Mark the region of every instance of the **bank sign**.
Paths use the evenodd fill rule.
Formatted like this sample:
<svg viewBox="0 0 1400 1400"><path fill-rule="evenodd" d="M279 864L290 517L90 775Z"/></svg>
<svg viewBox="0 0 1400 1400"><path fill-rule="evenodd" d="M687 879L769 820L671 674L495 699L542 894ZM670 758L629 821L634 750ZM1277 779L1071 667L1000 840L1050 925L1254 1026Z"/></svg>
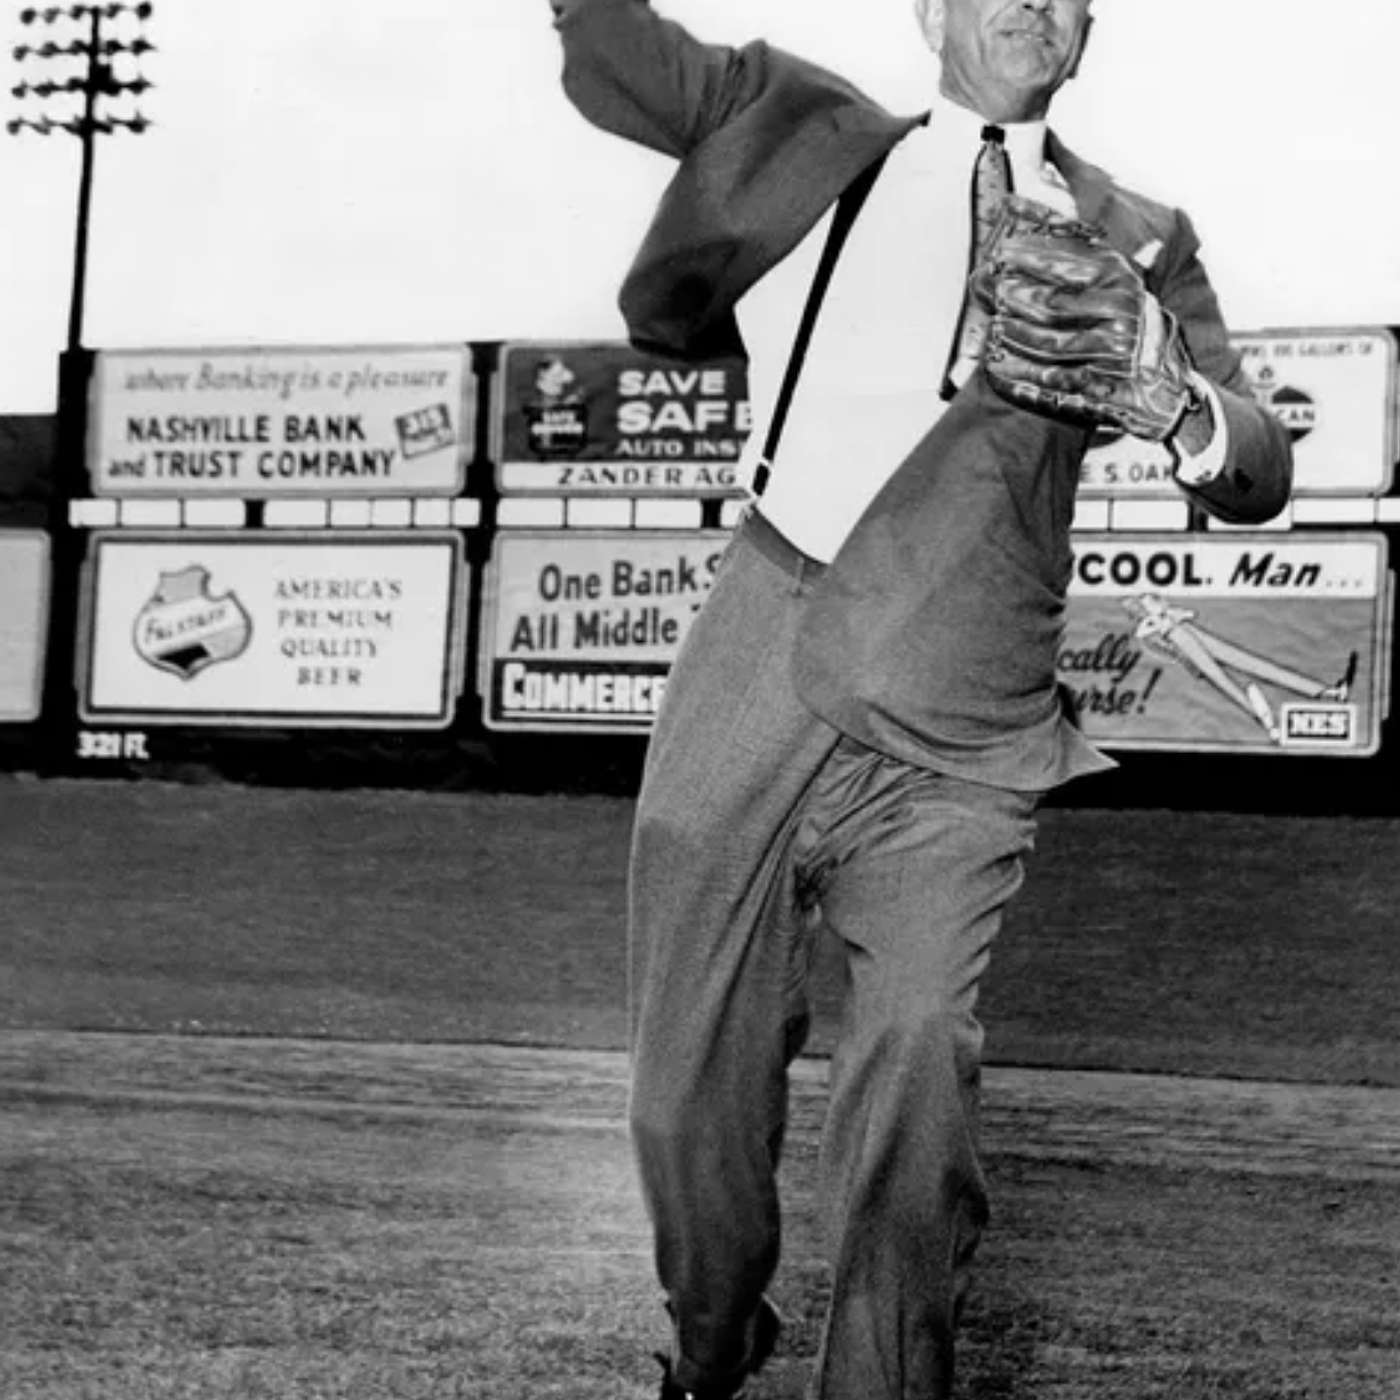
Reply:
<svg viewBox="0 0 1400 1400"><path fill-rule="evenodd" d="M128 350L100 352L95 369L87 460L95 494L114 496L304 497L450 495L460 491L473 447L474 396L468 347L459 345L305 349Z"/></svg>
<svg viewBox="0 0 1400 1400"><path fill-rule="evenodd" d="M710 587L728 538L723 532L556 532L502 531L497 537L485 584L481 683L487 727L572 732L647 732L654 721L676 651Z"/></svg>
<svg viewBox="0 0 1400 1400"><path fill-rule="evenodd" d="M221 533L95 533L85 584L85 663L80 685L80 711L86 723L274 725L281 727L440 728L450 723L462 680L462 540L458 534L430 532Z"/></svg>
<svg viewBox="0 0 1400 1400"><path fill-rule="evenodd" d="M692 365L648 357L622 343L516 342L503 347L492 409L492 455L497 464L499 488L506 493L565 495L742 495L734 472L750 425L746 366L739 359Z"/></svg>

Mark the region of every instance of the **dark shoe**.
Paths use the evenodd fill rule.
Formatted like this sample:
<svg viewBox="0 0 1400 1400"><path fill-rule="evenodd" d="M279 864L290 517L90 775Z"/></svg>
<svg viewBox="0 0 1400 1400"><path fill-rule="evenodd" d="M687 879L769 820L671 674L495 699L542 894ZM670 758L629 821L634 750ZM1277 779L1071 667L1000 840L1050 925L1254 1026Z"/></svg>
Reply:
<svg viewBox="0 0 1400 1400"><path fill-rule="evenodd" d="M721 1389L707 1388L697 1391L688 1391L681 1388L674 1379L671 1372L669 1360L660 1353L656 1353L656 1359L662 1364L664 1373L662 1379L659 1400L745 1400L746 1394L745 1384L741 1382L738 1389L725 1388Z"/></svg>
<svg viewBox="0 0 1400 1400"><path fill-rule="evenodd" d="M1334 685L1325 688L1318 694L1320 699L1339 702L1347 701L1355 679L1359 657L1357 651L1352 651L1344 673Z"/></svg>
<svg viewBox="0 0 1400 1400"><path fill-rule="evenodd" d="M664 1369L659 1400L745 1400L747 1377L757 1373L773 1353L781 1330L782 1319L774 1305L765 1297L761 1301L755 1324L753 1349L747 1364L744 1378L734 1385L719 1388L707 1387L693 1391L683 1390L672 1375L670 1359L659 1353L655 1356Z"/></svg>

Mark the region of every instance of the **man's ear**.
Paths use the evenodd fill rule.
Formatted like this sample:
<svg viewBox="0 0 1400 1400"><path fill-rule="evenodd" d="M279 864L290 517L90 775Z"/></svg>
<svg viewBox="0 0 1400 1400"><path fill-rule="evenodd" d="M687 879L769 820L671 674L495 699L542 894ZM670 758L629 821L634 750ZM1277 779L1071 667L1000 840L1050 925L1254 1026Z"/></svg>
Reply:
<svg viewBox="0 0 1400 1400"><path fill-rule="evenodd" d="M944 7L943 0L915 0L916 16L928 47L937 55L942 54L944 31Z"/></svg>

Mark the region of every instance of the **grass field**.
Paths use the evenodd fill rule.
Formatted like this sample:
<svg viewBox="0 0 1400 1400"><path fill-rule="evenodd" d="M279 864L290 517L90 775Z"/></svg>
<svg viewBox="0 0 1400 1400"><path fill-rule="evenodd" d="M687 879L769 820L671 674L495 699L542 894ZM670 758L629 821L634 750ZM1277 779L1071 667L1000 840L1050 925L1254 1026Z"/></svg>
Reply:
<svg viewBox="0 0 1400 1400"><path fill-rule="evenodd" d="M618 799L273 791L0 781L0 1251L0 1396L5 1400L430 1400L642 1400L656 1389L647 1352L663 1340L623 1125L621 878L630 804ZM1393 911L1400 906L1400 822L1051 811L1027 893L1004 935L983 1002L989 1033L987 1152L995 1210L965 1335L962 1394L973 1400L1400 1400L1400 968ZM777 1293L792 1324L755 1400L798 1400L824 1297L812 1178L826 1067L817 1059L800 1066L785 1187L788 1241ZM836 984L829 950L821 975L818 1046L828 1042Z"/></svg>
<svg viewBox="0 0 1400 1400"><path fill-rule="evenodd" d="M631 803L618 798L268 790L226 787L0 781L0 909L0 1025L521 1043L617 1050L625 1045L623 879ZM1400 1086L1400 821L1048 810L1025 892L1013 907L983 992L989 1059L1005 1062ZM817 1050L829 1045L838 985L830 948L819 972Z"/></svg>

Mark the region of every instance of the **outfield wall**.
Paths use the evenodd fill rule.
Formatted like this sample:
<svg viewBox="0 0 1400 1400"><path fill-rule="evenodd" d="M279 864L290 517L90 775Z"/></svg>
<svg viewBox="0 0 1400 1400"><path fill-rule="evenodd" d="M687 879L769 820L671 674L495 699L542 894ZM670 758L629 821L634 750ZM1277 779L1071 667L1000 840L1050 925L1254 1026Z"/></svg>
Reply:
<svg viewBox="0 0 1400 1400"><path fill-rule="evenodd" d="M0 566L17 580L0 595L0 724L34 724L48 657L44 747L48 767L153 769L252 734L335 742L452 740L508 748L513 737L564 735L581 745L649 733L670 665L747 498L737 470L750 419L744 368L737 360L690 366L651 359L613 341L124 349L85 360L84 422L58 472L68 525L56 551L32 531L0 532ZM1171 483L1171 462L1161 447L1124 437L1097 441L1084 466L1073 538L1075 561L1059 675L1088 735L1111 752L1373 759L1385 748L1393 665L1391 541L1400 522L1397 490L1397 339L1388 327L1255 331L1236 337L1259 398L1287 425L1296 447L1296 495L1282 517L1257 530L1222 526L1191 507ZM55 684L54 659L72 655L71 680Z"/></svg>

